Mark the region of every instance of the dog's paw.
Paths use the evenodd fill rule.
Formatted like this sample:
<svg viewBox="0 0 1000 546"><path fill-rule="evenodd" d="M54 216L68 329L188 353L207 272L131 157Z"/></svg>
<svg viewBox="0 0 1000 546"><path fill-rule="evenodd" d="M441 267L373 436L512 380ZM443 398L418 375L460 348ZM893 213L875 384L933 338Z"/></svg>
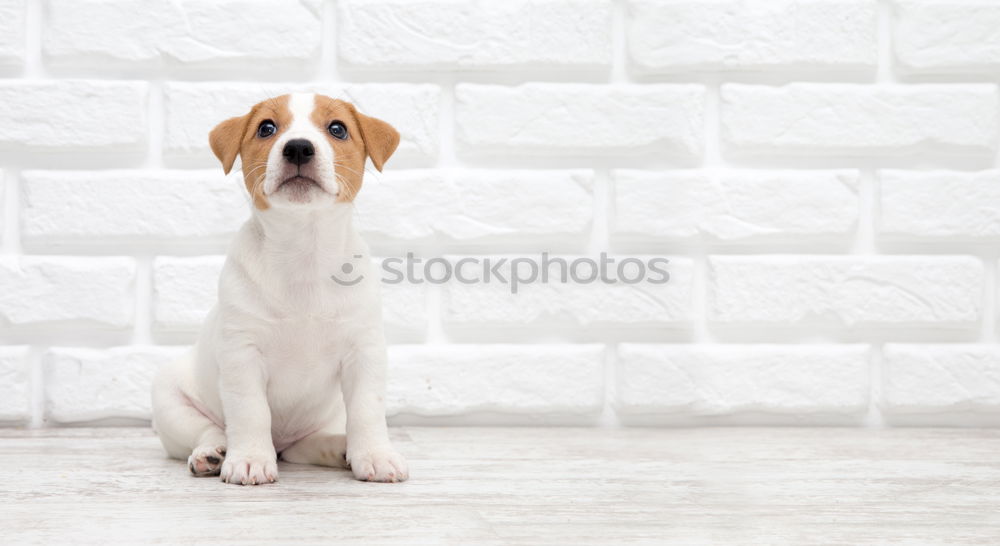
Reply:
<svg viewBox="0 0 1000 546"><path fill-rule="evenodd" d="M219 475L221 466L226 454L226 446L215 446L203 445L195 448L192 452L188 459L188 468L193 475L199 477Z"/></svg>
<svg viewBox="0 0 1000 546"><path fill-rule="evenodd" d="M258 485L272 483L277 480L278 474L275 455L256 455L235 452L230 450L222 464L220 472L220 479L226 483L242 485Z"/></svg>
<svg viewBox="0 0 1000 546"><path fill-rule="evenodd" d="M407 464L405 460L401 455L391 448L374 449L357 453L348 454L348 462L356 479L364 481L383 482L401 482L407 480L409 476Z"/></svg>

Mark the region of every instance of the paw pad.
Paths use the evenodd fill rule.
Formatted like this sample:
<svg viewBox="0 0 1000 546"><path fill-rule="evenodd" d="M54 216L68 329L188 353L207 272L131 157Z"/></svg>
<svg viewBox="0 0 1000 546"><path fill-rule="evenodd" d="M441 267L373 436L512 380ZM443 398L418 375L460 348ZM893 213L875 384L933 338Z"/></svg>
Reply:
<svg viewBox="0 0 1000 546"><path fill-rule="evenodd" d="M195 476L214 476L219 474L221 465L226 452L225 446L212 447L200 446L194 450L188 459L188 467L190 472Z"/></svg>

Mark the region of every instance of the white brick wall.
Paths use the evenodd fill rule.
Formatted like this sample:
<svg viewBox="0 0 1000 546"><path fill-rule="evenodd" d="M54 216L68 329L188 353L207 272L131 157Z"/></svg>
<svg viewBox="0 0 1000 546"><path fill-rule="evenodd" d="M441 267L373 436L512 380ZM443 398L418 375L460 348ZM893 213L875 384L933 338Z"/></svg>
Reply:
<svg viewBox="0 0 1000 546"><path fill-rule="evenodd" d="M849 240L857 224L859 212L858 171L746 171L716 172L706 169L697 171L647 171L619 170L613 172L615 220L610 230L616 239L647 239L747 241L783 238L790 241L806 241L810 239L830 239ZM773 197L762 200L762 194Z"/></svg>
<svg viewBox="0 0 1000 546"><path fill-rule="evenodd" d="M123 151L141 151L149 132L147 106L148 85L144 82L125 81L71 80L50 80L42 81L5 79L0 81L0 103L4 104L9 122L0 127L0 150L21 150L43 152L76 151L120 156ZM46 165L41 160L39 166Z"/></svg>
<svg viewBox="0 0 1000 546"><path fill-rule="evenodd" d="M120 171L102 170L98 171L25 171L21 173L22 208L20 212L22 241L25 245L62 244L74 243L81 245L139 240L157 240L180 241L211 238L226 241L245 220L247 199L245 190L218 171L148 170Z"/></svg>
<svg viewBox="0 0 1000 546"><path fill-rule="evenodd" d="M23 62L25 47L25 7L28 0L1 0L0 5L0 67L16 66Z"/></svg>
<svg viewBox="0 0 1000 546"><path fill-rule="evenodd" d="M995 31L1000 22L1000 5L991 0L897 0L895 4L896 16L894 20L894 51L902 70L915 73L972 72L995 69L1000 65L1000 36Z"/></svg>
<svg viewBox="0 0 1000 546"><path fill-rule="evenodd" d="M985 279L983 263L979 259L965 256L880 256L876 257L820 256L755 256L716 256L709 259L709 320L726 325L776 325L803 326L814 322L830 328L850 328L861 329L877 327L908 328L919 325L928 325L938 329L957 327L973 327L982 319Z"/></svg>
<svg viewBox="0 0 1000 546"><path fill-rule="evenodd" d="M630 56L637 71L652 73L682 73L686 71L749 70L793 69L798 70L825 70L874 69L877 57L877 3L872 0L708 0L668 1L660 0L629 0L627 36Z"/></svg>
<svg viewBox="0 0 1000 546"><path fill-rule="evenodd" d="M690 259L678 258L669 266L670 280L665 284L619 284L535 283L519 286L517 296L511 296L511 287L498 283L449 283L443 287L441 318L448 326L463 332L470 329L507 328L572 327L582 333L593 327L601 329L633 325L650 325L680 327L689 325L693 316L693 268ZM549 270L554 279L560 272L559 265L550 265ZM551 256L571 262L583 256ZM500 271L509 272L511 264L509 260Z"/></svg>
<svg viewBox="0 0 1000 546"><path fill-rule="evenodd" d="M1000 115L996 85L985 84L890 85L793 83L780 87L734 84L722 85L721 125L725 146L732 152L768 154L844 154L871 155L962 152L987 154L996 148Z"/></svg>
<svg viewBox="0 0 1000 546"><path fill-rule="evenodd" d="M357 199L358 222L371 241L384 240L415 242L439 237L455 241L486 241L507 237L564 237L585 240L591 231L594 175L592 171L459 170L455 171L388 171L379 180L367 183Z"/></svg>
<svg viewBox="0 0 1000 546"><path fill-rule="evenodd" d="M337 44L341 61L361 69L391 68L405 70L438 69L498 69L543 68L558 70L609 66L612 54L612 0L507 0L500 2L453 0L434 0L423 2L404 0L345 0L339 3Z"/></svg>
<svg viewBox="0 0 1000 546"><path fill-rule="evenodd" d="M592 344L562 345L537 344L533 345L455 345L446 346L424 345L396 345L390 352L390 379L387 396L389 415L407 414L420 417L447 417L468 415L483 418L493 414L508 415L504 420L527 423L543 423L556 419L586 424L602 411L604 403L604 346Z"/></svg>
<svg viewBox="0 0 1000 546"><path fill-rule="evenodd" d="M240 178L223 175L206 142L211 126L267 96L303 89L341 96L398 127L403 141L384 173L369 172L355 214L378 258L513 259L523 257L595 258L600 253L670 259L668 284L530 284L512 295L507 284L385 284L383 309L390 343L389 419L394 422L630 425L687 424L997 425L1000 418L1000 110L996 71L1000 64L1000 5L991 0L578 0L249 0L146 2L135 0L0 0L0 227L0 424L38 426L87 423L143 423L149 418L148 382L155 367L189 348L213 299L227 241L249 212Z"/></svg>
<svg viewBox="0 0 1000 546"><path fill-rule="evenodd" d="M8 328L45 325L57 328L73 329L77 323L113 329L127 328L132 325L136 297L135 268L133 259L121 257L33 256L5 256L0 257L0 320Z"/></svg>
<svg viewBox="0 0 1000 546"><path fill-rule="evenodd" d="M31 405L32 393L31 367L34 363L29 361L27 347L5 346L0 348L0 383L3 387L3 396L0 400L0 423L21 423L27 421L31 416L32 409Z"/></svg>
<svg viewBox="0 0 1000 546"><path fill-rule="evenodd" d="M970 172L926 171L922 172L888 170L879 172L879 200L878 233L888 239L917 240L922 239L948 241L969 240L986 240L1000 236L1000 208L982 205L1000 201L1000 172L994 170Z"/></svg>
<svg viewBox="0 0 1000 546"><path fill-rule="evenodd" d="M948 411L997 411L1000 406L1000 353L996 346L959 344L943 345L917 345L889 344L885 348L884 409L890 416Z"/></svg>
<svg viewBox="0 0 1000 546"><path fill-rule="evenodd" d="M53 65L73 65L108 62L118 62L130 68L146 65L156 67L212 65L223 66L236 62L251 66L269 62L294 63L304 67L319 50L321 27L318 0L285 2L277 10L272 0L222 0L210 2L195 0L150 3L143 0L49 0L47 4L46 22L43 29L42 52Z"/></svg>
<svg viewBox="0 0 1000 546"><path fill-rule="evenodd" d="M804 418L827 414L848 422L867 411L869 396L867 347L860 345L684 345L621 344L618 351L617 407L625 420L699 418L738 413L781 414Z"/></svg>
<svg viewBox="0 0 1000 546"><path fill-rule="evenodd" d="M157 366L180 356L189 349L182 347L156 347L128 346L105 349L81 348L53 348L44 355L45 395L45 410L47 418L62 423L123 419L149 419L151 400L147 391Z"/></svg>
<svg viewBox="0 0 1000 546"><path fill-rule="evenodd" d="M704 87L695 85L609 85L529 83L514 87L468 84L457 84L455 91L455 122L456 138L460 151L470 154L545 155L606 155L625 157L641 153L674 155L680 159L693 159L701 154L703 133Z"/></svg>

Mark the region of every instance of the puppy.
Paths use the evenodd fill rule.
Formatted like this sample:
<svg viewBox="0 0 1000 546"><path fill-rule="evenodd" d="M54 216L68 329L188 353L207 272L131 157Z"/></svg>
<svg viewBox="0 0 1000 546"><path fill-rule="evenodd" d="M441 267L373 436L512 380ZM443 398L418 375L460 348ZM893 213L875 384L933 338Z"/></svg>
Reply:
<svg viewBox="0 0 1000 546"><path fill-rule="evenodd" d="M152 388L154 426L169 456L187 460L190 471L197 476L219 475L224 482L247 485L271 483L278 479L277 456L294 463L350 467L357 480L396 482L408 479L407 462L392 448L387 433L384 405L386 357L378 282L368 259L369 251L352 222L352 200L361 188L366 156L379 171L398 145L399 133L386 122L361 114L350 103L315 94L293 94L262 101L245 115L224 121L209 133L211 147L227 175L240 155L245 184L252 201L251 215L231 244L218 286L218 302L208 317L192 354L160 369Z"/></svg>

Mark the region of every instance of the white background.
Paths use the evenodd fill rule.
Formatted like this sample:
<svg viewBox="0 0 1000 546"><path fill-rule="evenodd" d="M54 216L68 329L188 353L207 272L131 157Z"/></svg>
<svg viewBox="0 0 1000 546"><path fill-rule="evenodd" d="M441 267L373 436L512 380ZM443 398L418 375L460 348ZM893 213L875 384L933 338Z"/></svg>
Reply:
<svg viewBox="0 0 1000 546"><path fill-rule="evenodd" d="M9 424L142 423L149 417L148 385L154 366L188 348L210 303L226 241L249 212L239 176L224 177L207 147L207 130L266 96L304 89L342 97L399 128L404 142L382 176L369 170L356 215L378 255L529 256L544 251L570 256L611 254L670 257L672 281L665 286L531 286L513 298L502 285L399 285L384 292L391 358L389 401L392 422L618 425L799 423L867 426L995 423L1000 404L1000 369L995 300L1000 217L1000 174L997 170L1000 3L988 1L762 0L263 1L0 0L0 228L0 420Z"/></svg>

